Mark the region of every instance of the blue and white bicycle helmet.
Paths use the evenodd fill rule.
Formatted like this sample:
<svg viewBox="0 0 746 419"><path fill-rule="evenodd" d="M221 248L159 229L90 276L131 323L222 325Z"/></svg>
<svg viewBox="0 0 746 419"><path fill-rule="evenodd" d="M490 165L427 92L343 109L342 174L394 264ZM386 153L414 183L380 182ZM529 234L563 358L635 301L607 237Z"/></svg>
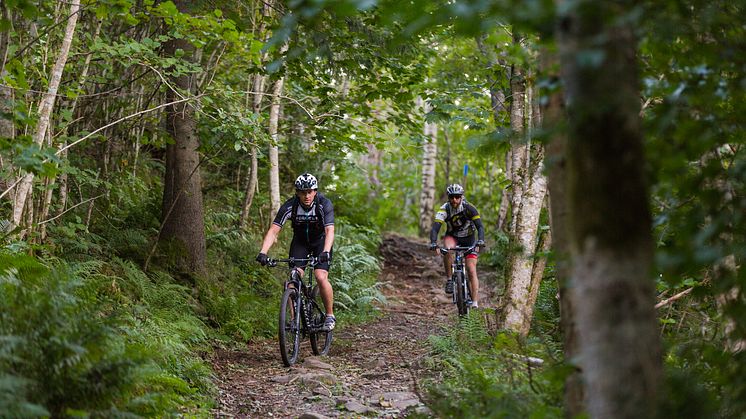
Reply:
<svg viewBox="0 0 746 419"><path fill-rule="evenodd" d="M318 190L318 182L316 178L312 175L308 173L304 173L298 177L294 183L296 190Z"/></svg>

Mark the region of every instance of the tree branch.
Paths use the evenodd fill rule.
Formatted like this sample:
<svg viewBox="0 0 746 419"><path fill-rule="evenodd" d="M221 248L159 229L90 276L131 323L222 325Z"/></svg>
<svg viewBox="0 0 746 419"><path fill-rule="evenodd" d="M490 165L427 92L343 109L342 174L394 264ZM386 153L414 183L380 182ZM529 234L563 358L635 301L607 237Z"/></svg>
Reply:
<svg viewBox="0 0 746 419"><path fill-rule="evenodd" d="M198 95L163 104L158 106L141 111L135 113L121 118L97 129L85 136L73 142L57 151L54 155L59 155L66 150L105 129L128 119L169 106L188 101L195 100L205 95L204 93Z"/></svg>
<svg viewBox="0 0 746 419"><path fill-rule="evenodd" d="M691 291L695 288L691 287L675 295L656 304L655 307L657 309L665 306L685 296L691 292Z"/></svg>
<svg viewBox="0 0 746 419"><path fill-rule="evenodd" d="M58 218L77 207L105 195L106 194L99 194L98 196L91 198L90 198L75 205L69 208L56 216L46 220L38 223L38 225L42 225L46 223L50 222Z"/></svg>
<svg viewBox="0 0 746 419"><path fill-rule="evenodd" d="M151 108L126 116L99 128L79 139L58 150L54 155L58 156L70 148L87 139L105 129L128 119L172 105L198 99L206 94L200 94L195 96L167 103ZM21 182L20 181L23 177L20 178L0 194L0 200ZM42 162L45 163L50 159L46 159Z"/></svg>

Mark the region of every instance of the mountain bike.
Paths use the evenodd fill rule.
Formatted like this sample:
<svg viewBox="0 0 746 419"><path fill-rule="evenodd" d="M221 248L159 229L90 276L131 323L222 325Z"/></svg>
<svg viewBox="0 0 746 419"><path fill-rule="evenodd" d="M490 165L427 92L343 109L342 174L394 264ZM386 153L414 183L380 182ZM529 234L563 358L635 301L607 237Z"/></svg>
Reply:
<svg viewBox="0 0 746 419"><path fill-rule="evenodd" d="M322 330L326 315L317 301L319 291L318 287L314 282L315 278L313 273L314 267L319 259L311 255L306 258L268 259L268 266L275 267L279 263L287 263L290 268L289 278L284 282L284 290L281 302L278 327L280 352L284 365L289 367L297 361L299 353L301 340L309 336L312 350L315 355L327 355L332 341L332 332ZM307 277L305 281L299 268L294 267L294 264L307 262L306 273Z"/></svg>
<svg viewBox="0 0 746 419"><path fill-rule="evenodd" d="M452 265L452 279L454 282L453 302L457 307L459 316L467 316L470 309L472 301L471 294L470 283L467 270L465 268L465 255L475 249L476 245L466 247L461 246L450 248L440 247L441 254L446 255L449 251L454 253L455 256Z"/></svg>

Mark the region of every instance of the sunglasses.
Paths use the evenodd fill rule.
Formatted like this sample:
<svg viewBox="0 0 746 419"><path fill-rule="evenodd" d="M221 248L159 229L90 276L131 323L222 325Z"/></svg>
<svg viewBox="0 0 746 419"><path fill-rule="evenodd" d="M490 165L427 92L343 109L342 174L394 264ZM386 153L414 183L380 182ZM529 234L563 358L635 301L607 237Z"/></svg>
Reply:
<svg viewBox="0 0 746 419"><path fill-rule="evenodd" d="M462 195L449 195L448 198L451 199L458 199L462 198Z"/></svg>

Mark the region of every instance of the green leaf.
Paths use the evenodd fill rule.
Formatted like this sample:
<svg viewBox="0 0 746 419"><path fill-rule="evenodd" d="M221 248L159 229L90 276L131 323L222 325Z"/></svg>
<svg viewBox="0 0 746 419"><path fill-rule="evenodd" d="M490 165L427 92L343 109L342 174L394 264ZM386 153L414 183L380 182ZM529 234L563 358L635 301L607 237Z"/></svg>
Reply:
<svg viewBox="0 0 746 419"><path fill-rule="evenodd" d="M154 9L158 14L163 17L170 17L172 18L178 16L180 13L177 7L172 1L169 0L160 4Z"/></svg>

